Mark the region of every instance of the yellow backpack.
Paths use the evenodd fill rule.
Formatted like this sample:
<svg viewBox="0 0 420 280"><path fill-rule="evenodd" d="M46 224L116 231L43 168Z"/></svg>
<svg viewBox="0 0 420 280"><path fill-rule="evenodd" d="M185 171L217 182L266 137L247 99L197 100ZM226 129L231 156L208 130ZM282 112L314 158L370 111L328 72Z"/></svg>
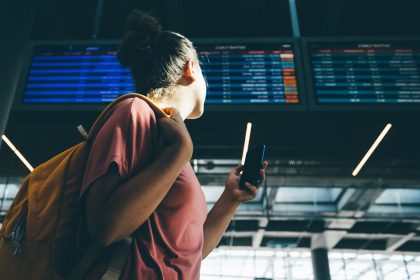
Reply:
<svg viewBox="0 0 420 280"><path fill-rule="evenodd" d="M109 116L112 108L118 103L126 98L137 97L146 101L154 111L158 118L167 115L145 96L138 94L127 94L118 98L105 108L93 125L86 140L62 152L34 169L24 180L10 208L0 231L0 274L2 279L17 279L21 280L32 279L36 280L57 279L63 279L69 275L76 266L80 266L76 253L76 239L80 218L80 213L78 207L78 199L91 144L100 128ZM82 263L82 267L87 265Z"/></svg>

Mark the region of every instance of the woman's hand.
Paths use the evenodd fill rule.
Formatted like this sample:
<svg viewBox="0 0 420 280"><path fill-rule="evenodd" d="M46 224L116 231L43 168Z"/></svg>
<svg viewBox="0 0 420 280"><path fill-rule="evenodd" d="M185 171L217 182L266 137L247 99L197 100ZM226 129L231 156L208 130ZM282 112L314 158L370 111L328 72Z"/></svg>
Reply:
<svg viewBox="0 0 420 280"><path fill-rule="evenodd" d="M225 188L224 195L228 196L231 201L239 203L248 201L252 200L256 197L258 188L264 183L265 179L265 172L268 165L268 161L264 161L261 169L260 170L261 181L259 185L255 186L245 181L244 189L239 187L241 174L239 173L243 170L243 166L244 165L240 164L232 170L228 176L225 184Z"/></svg>
<svg viewBox="0 0 420 280"><path fill-rule="evenodd" d="M166 108L162 110L164 110L168 117L163 117L158 120L158 124L161 131L161 135L165 144L166 148L172 148L179 149L188 157L188 161L192 156L193 150L193 146L191 138L183 120L182 119L178 110L174 108Z"/></svg>

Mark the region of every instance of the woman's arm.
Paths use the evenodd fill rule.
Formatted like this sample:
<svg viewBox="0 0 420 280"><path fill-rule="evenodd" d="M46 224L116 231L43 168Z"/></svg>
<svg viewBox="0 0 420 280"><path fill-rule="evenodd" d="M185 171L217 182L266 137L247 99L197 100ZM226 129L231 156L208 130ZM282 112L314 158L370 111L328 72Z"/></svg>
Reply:
<svg viewBox="0 0 420 280"><path fill-rule="evenodd" d="M92 237L96 239L103 245L107 245L131 235L155 210L167 193L185 165L190 159L192 155L192 143L184 123L176 110L176 113L172 112L171 118L165 118L159 121L162 134L169 146L154 162L138 174L121 184L119 176L115 168L93 183L86 193L85 206L87 225L88 230Z"/></svg>
<svg viewBox="0 0 420 280"><path fill-rule="evenodd" d="M240 202L231 201L224 192L211 210L208 215L204 225L204 244L202 254L202 259L208 256L212 250L216 247L227 228Z"/></svg>
<svg viewBox="0 0 420 280"><path fill-rule="evenodd" d="M240 172L244 166L239 165L230 173L226 181L225 189L223 193L211 210L208 215L203 228L204 234L204 244L202 254L203 259L208 256L217 245L227 228L236 210L240 203L254 199L257 193L257 187L245 182L245 189L239 189ZM260 173L262 179L260 185L262 185L265 179L265 171L268 164L265 160Z"/></svg>

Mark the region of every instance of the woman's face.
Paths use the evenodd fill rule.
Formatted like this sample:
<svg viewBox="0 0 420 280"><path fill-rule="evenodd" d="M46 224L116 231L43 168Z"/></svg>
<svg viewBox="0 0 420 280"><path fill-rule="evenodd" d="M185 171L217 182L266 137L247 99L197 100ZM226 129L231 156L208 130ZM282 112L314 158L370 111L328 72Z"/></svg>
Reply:
<svg viewBox="0 0 420 280"><path fill-rule="evenodd" d="M188 118L190 119L194 119L198 118L203 114L204 110L204 106L207 90L207 83L203 75L203 73L201 67L196 63L194 67L197 69L195 69L196 75L196 84L194 92L195 92L196 105L193 111Z"/></svg>
<svg viewBox="0 0 420 280"><path fill-rule="evenodd" d="M207 82L203 74L201 67L198 64L197 66L199 69L199 91L200 95L199 98L204 112L204 105L206 97L207 91Z"/></svg>

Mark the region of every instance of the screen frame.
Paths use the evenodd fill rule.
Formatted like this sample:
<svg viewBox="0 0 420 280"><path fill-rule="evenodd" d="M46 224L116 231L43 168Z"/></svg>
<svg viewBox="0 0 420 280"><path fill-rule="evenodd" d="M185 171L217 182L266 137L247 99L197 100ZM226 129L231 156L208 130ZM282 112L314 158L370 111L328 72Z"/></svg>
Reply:
<svg viewBox="0 0 420 280"><path fill-rule="evenodd" d="M195 44L217 43L230 44L262 43L289 43L293 45L294 53L299 100L300 102L296 104L206 104L205 111L214 112L274 112L297 111L307 111L308 107L305 88L303 66L301 55L300 43L297 38L289 37L266 37L262 38L192 38L191 41ZM65 104L57 103L41 103L23 104L22 102L24 97L26 85L32 61L32 55L35 47L52 45L57 46L82 45L93 44L91 45L113 44L118 46L119 40L39 40L30 42L25 50L16 88L12 110L16 112L29 111L39 112L40 111L67 112L90 112L98 112L104 109L108 103L69 103Z"/></svg>
<svg viewBox="0 0 420 280"><path fill-rule="evenodd" d="M337 38L331 37L301 37L301 48L302 52L301 56L303 60L304 72L305 79L308 107L310 111L347 111L370 112L412 112L420 110L420 103L414 104L409 103L393 104L380 103L374 104L361 104L357 103L349 104L322 104L318 103L315 90L309 44L312 43L345 43L347 42L376 43L380 41L399 42L420 41L420 36L401 37L371 36L364 36L360 37L341 37Z"/></svg>

